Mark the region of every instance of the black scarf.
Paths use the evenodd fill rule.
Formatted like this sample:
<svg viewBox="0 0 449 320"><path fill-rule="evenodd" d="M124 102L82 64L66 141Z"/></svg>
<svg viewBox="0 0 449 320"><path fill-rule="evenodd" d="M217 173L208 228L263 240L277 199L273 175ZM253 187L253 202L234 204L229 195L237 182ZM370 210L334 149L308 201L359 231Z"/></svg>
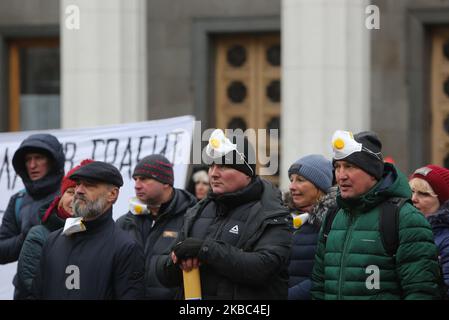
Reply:
<svg viewBox="0 0 449 320"><path fill-rule="evenodd" d="M58 172L50 171L47 175L40 179L33 181L29 178L27 174L22 175L22 179L24 184L27 192L33 199L40 199L44 197L57 191L60 187L61 182L65 172Z"/></svg>

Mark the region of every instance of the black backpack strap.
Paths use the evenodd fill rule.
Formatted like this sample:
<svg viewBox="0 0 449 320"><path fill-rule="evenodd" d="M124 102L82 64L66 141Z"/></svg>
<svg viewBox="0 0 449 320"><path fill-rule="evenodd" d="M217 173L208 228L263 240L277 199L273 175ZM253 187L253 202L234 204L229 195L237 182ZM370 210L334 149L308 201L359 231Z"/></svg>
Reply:
<svg viewBox="0 0 449 320"><path fill-rule="evenodd" d="M326 245L327 239L329 234L335 217L340 208L337 206L336 206L329 212L327 214L325 218L323 229L324 243L324 245Z"/></svg>
<svg viewBox="0 0 449 320"><path fill-rule="evenodd" d="M399 214L401 207L407 202L411 201L407 198L399 198L395 197L389 199L381 204L381 211L379 221L379 229L381 237L382 243L388 255L393 256L396 254L397 249L399 245Z"/></svg>

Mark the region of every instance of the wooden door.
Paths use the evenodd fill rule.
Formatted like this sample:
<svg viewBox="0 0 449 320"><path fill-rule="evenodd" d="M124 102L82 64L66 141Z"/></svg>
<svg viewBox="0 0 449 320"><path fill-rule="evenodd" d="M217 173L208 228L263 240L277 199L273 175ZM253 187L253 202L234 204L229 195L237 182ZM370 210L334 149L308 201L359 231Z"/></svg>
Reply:
<svg viewBox="0 0 449 320"><path fill-rule="evenodd" d="M280 129L281 87L280 78L281 68L280 34L268 34L244 35L232 35L222 36L216 39L215 82L215 104L216 124L217 128L226 129L265 129ZM265 145L258 139L258 148L269 148L267 155L271 152L276 155L279 164L279 141L268 136L266 140L269 144ZM275 183L279 184L279 167L276 174L264 177ZM259 171L261 165L259 161L257 166Z"/></svg>

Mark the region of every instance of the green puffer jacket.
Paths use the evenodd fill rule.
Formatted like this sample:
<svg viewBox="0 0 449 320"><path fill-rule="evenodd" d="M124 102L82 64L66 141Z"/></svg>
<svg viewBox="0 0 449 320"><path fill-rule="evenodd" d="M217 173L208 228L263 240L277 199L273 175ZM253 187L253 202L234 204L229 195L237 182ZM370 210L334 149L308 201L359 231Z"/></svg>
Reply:
<svg viewBox="0 0 449 320"><path fill-rule="evenodd" d="M341 208L335 217L325 245L323 241L323 230L321 229L312 277L312 298L317 299L389 299L393 300L402 299L437 299L441 298L439 289L440 273L437 257L437 249L434 243L431 227L423 215L415 207L407 202L401 209L399 215L399 246L395 256L389 256L383 247L379 230L379 205L388 198L395 197L403 197L410 198L411 194L407 178L392 165L387 163L381 180L368 192L357 198L343 199L338 191L337 202ZM379 285L374 285L377 272Z"/></svg>

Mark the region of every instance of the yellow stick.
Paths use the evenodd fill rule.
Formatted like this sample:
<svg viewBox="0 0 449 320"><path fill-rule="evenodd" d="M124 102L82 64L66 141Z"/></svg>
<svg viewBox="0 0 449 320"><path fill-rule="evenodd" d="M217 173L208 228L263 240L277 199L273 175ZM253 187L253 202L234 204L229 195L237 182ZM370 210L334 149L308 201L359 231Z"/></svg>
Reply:
<svg viewBox="0 0 449 320"><path fill-rule="evenodd" d="M199 268L195 268L190 271L183 271L183 275L184 289L185 300L202 300L200 275Z"/></svg>

